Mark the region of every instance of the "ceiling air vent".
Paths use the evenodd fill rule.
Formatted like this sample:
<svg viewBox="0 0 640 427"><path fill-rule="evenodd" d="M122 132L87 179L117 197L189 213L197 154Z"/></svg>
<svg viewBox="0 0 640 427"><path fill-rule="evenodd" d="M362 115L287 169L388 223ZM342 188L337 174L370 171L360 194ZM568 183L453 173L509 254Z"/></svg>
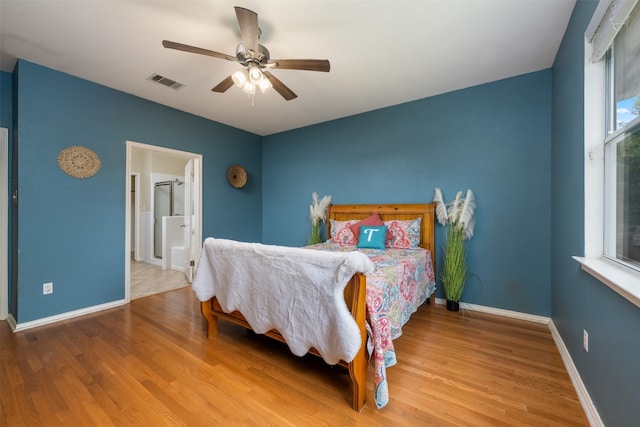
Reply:
<svg viewBox="0 0 640 427"><path fill-rule="evenodd" d="M158 74L154 73L148 79L148 80L153 81L176 90L182 88L184 85L180 83L168 78Z"/></svg>

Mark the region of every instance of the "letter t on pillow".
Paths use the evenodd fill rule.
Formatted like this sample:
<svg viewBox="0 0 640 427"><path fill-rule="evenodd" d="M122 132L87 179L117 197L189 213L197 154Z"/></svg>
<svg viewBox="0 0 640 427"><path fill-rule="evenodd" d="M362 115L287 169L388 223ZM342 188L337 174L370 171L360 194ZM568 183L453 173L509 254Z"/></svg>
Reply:
<svg viewBox="0 0 640 427"><path fill-rule="evenodd" d="M387 230L387 226L361 226L357 246L359 248L385 249L385 245Z"/></svg>
<svg viewBox="0 0 640 427"><path fill-rule="evenodd" d="M378 213L376 213L350 226L351 231L356 238L359 238L360 234L360 230L361 226L381 226L385 225Z"/></svg>

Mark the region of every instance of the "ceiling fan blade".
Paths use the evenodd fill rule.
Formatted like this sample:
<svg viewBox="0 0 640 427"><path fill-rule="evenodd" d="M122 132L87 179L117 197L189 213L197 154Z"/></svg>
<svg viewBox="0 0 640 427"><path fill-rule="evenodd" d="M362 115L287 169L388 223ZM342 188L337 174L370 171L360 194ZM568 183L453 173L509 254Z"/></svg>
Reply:
<svg viewBox="0 0 640 427"><path fill-rule="evenodd" d="M235 62L239 62L236 57L213 51L180 43L170 41L166 40L163 40L162 45L166 48L174 49L182 51L194 53L224 59Z"/></svg>
<svg viewBox="0 0 640 427"><path fill-rule="evenodd" d="M245 49L254 52L254 58L258 51L259 28L258 25L258 15L252 11L242 7L234 6L240 30L242 42Z"/></svg>
<svg viewBox="0 0 640 427"><path fill-rule="evenodd" d="M273 59L268 61L267 67L268 66L272 68L286 69L303 70L327 72L330 72L330 63L328 60L308 59Z"/></svg>
<svg viewBox="0 0 640 427"><path fill-rule="evenodd" d="M234 83L231 76L229 76L226 78L213 88L210 90L214 92L222 93L226 92Z"/></svg>
<svg viewBox="0 0 640 427"><path fill-rule="evenodd" d="M263 73L269 80L272 84L274 89L286 100L288 101L296 98L298 96L294 92L272 74L267 71L263 71Z"/></svg>

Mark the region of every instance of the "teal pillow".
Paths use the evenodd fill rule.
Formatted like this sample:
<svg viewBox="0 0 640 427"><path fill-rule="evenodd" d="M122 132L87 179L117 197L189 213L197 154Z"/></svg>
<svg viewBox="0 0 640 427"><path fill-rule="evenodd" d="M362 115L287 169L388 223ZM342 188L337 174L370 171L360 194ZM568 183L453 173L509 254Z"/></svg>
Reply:
<svg viewBox="0 0 640 427"><path fill-rule="evenodd" d="M387 232L387 226L375 226L361 225L360 230L357 246L359 248L385 249L385 243Z"/></svg>

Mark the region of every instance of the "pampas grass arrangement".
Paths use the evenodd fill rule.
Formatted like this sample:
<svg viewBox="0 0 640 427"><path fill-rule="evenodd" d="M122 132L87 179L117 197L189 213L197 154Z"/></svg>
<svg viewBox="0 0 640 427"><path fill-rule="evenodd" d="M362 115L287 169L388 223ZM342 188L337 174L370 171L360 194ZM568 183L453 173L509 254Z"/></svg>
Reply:
<svg viewBox="0 0 640 427"><path fill-rule="evenodd" d="M322 223L326 221L327 209L331 201L331 196L326 195L320 201L317 193L315 191L312 195L313 202L310 206L310 217L312 228L308 241L309 245L319 243L322 241L321 234L321 229Z"/></svg>
<svg viewBox="0 0 640 427"><path fill-rule="evenodd" d="M461 298L467 275L464 242L472 237L475 223L473 217L475 206L475 199L472 191L468 188L465 197L460 190L453 201L449 204L445 204L441 189L436 187L433 201L436 203L436 215L439 223L447 228L447 240L445 250L445 257L442 278L448 308L456 311ZM452 301L456 304L448 304Z"/></svg>
<svg viewBox="0 0 640 427"><path fill-rule="evenodd" d="M447 241L445 253L444 267L442 277L446 300L459 303L463 292L467 274L465 259L465 250L461 231L458 227L449 226L447 232Z"/></svg>

